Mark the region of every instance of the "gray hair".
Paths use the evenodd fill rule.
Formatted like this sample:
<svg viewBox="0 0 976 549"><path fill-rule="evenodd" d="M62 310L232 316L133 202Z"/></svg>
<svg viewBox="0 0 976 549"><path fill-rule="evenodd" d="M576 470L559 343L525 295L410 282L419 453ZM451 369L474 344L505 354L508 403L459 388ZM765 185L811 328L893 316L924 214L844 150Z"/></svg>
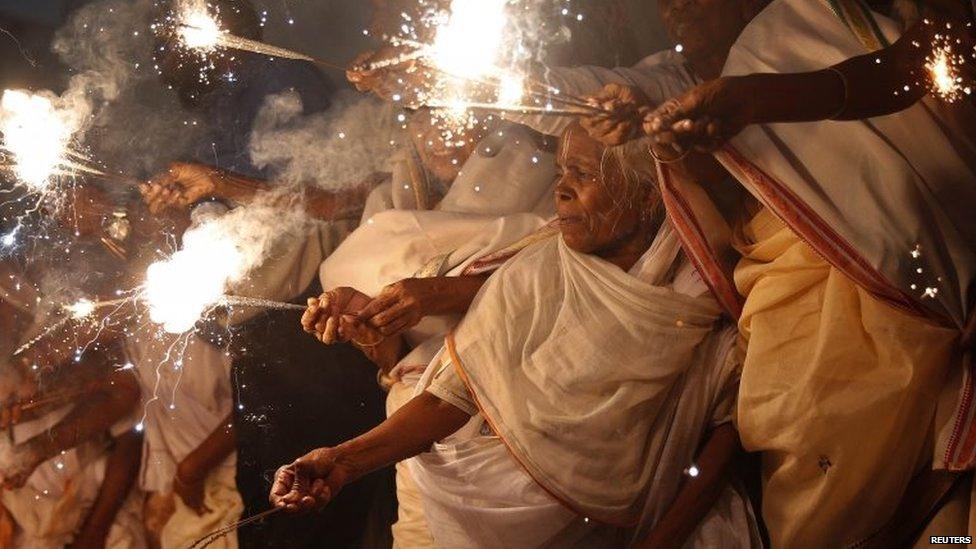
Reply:
<svg viewBox="0 0 976 549"><path fill-rule="evenodd" d="M625 189L621 196L621 200L638 200L644 198L649 193L655 195L654 205L650 213L653 218L657 218L662 212L656 167L656 163L650 152L651 142L650 138L640 138L605 150L601 163L601 173L605 177L609 166L608 162L612 162L622 177L625 185Z"/></svg>

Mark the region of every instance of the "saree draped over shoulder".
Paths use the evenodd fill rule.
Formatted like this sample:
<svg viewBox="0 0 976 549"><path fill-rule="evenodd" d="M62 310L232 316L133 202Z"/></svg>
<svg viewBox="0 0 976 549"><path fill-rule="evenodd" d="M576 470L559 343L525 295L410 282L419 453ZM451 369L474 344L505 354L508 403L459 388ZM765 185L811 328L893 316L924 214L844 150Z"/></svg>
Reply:
<svg viewBox="0 0 976 549"><path fill-rule="evenodd" d="M545 546L614 546L643 535L667 511L708 427L715 424L724 398L726 418L730 413L738 362L733 355L734 332L720 328L720 308L709 296L693 297L642 280L597 257L574 252L558 236L527 248L493 274L419 385L422 391L436 371L454 368L480 412L466 428L409 462L422 493L435 540L444 547ZM725 506L705 522L713 527L710 547L721 540L729 547L747 547L752 543L751 516L743 499L730 487L721 500ZM680 246L668 227L658 263L641 262L641 272L655 279L666 276Z"/></svg>

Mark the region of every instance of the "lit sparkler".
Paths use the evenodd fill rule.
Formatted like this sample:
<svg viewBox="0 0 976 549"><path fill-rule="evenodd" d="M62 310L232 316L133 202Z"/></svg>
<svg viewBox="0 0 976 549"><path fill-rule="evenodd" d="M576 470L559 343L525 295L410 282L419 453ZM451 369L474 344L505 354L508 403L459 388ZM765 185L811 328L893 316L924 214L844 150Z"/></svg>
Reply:
<svg viewBox="0 0 976 549"><path fill-rule="evenodd" d="M159 324L169 333L182 333L191 330L196 322L221 301L229 285L243 278L246 265L245 258L233 237L218 223L206 223L189 231L184 235L183 248L165 260L154 263L148 268L141 298L148 303L150 319Z"/></svg>
<svg viewBox="0 0 976 549"><path fill-rule="evenodd" d="M965 63L965 56L954 53L951 40L947 37L937 34L932 47L932 51L926 59L925 67L929 74L929 84L931 92L946 102L952 103L960 99L964 93L971 93L964 85L960 66Z"/></svg>
<svg viewBox="0 0 976 549"><path fill-rule="evenodd" d="M204 57L225 49L241 50L268 56L309 62L328 67L344 70L344 67L295 51L234 35L221 28L219 18L212 14L203 0L188 0L181 5L175 21L176 34L183 47Z"/></svg>
<svg viewBox="0 0 976 549"><path fill-rule="evenodd" d="M71 113L58 109L53 100L49 97L20 90L5 90L0 101L0 132L3 138L0 148L9 155L8 163L4 167L12 172L18 180L34 191L45 191L58 175L74 175L80 172L102 174L98 170L86 164L84 155L72 150L72 141L79 128Z"/></svg>

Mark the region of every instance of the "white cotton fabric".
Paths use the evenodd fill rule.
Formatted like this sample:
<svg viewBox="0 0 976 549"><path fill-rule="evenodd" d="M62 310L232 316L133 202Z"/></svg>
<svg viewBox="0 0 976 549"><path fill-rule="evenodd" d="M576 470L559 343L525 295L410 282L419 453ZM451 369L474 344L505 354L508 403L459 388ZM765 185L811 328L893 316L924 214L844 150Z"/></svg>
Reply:
<svg viewBox="0 0 976 549"><path fill-rule="evenodd" d="M544 226L544 220L533 214L516 214L503 217L439 211L391 210L377 215L347 238L344 244L322 263L320 277L326 290L342 286L352 287L368 295L375 296L387 285L414 276L430 267L429 276L459 274L469 263L482 256L501 249ZM457 317L429 317L407 333L408 340L413 346L445 332L457 321Z"/></svg>
<svg viewBox="0 0 976 549"><path fill-rule="evenodd" d="M87 442L66 451L62 454L41 464L33 473L22 488L0 491L0 502L10 514L19 530L15 532L12 549L60 549L70 542L81 527L97 497L104 479L110 441L106 438ZM108 549L138 549L146 546L140 517L137 497L130 497L116 515L106 542ZM20 444L51 429L69 414L73 406L64 406L37 419L14 426L14 444ZM111 434L118 435L131 429L133 422L130 417L112 427Z"/></svg>
<svg viewBox="0 0 976 549"><path fill-rule="evenodd" d="M631 275L602 260L572 251L557 237L527 249L494 274L458 327L454 339L458 365L447 351L435 358L417 388L422 391L447 369L457 367L482 412L458 432L408 463L421 491L434 539L440 547L614 547L643 537L669 507L708 427L730 418L739 364L733 353L735 330L718 328L719 309L710 297L694 297L638 279L637 272L660 285L679 253L671 229L666 225L646 258ZM691 546L748 547L757 544L751 514L745 500L730 487L693 538ZM689 292L700 295L705 286L691 284Z"/></svg>
<svg viewBox="0 0 976 549"><path fill-rule="evenodd" d="M140 486L146 492L169 492L179 463L225 421L232 411L233 399L230 381L230 359L225 352L211 345L196 335L176 335L159 333L150 326L129 336L125 343L126 354L140 383L143 405L141 409L144 437ZM236 454L231 454L218 468L217 475L224 469L234 471Z"/></svg>
<svg viewBox="0 0 976 549"><path fill-rule="evenodd" d="M963 155L954 148L932 97L902 112L870 120L767 125L748 127L730 144L804 203L893 286L931 310L963 327L969 311L976 272L976 218L971 210L976 201L976 173L972 169L976 148L959 136L954 136L967 152ZM731 50L723 75L741 75L759 72L790 73L817 70L868 52L847 25L824 2L805 0L775 0L749 24ZM757 196L764 198L743 176L741 167L720 153L717 158ZM899 35L898 25L887 17L875 16L883 32L893 42ZM782 36L789 36L790 47L768 47L782 42ZM936 288L937 295L922 298L926 288ZM911 255L918 248L920 256Z"/></svg>

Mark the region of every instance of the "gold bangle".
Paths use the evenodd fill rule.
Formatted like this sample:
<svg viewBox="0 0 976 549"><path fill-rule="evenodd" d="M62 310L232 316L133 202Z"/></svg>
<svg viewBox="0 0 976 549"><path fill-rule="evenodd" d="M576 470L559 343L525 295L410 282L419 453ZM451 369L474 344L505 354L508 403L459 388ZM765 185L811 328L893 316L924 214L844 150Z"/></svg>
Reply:
<svg viewBox="0 0 976 549"><path fill-rule="evenodd" d="M374 343L363 343L354 339L349 340L354 344L359 347L368 348L374 348L378 346L384 342L386 338L381 338Z"/></svg>

